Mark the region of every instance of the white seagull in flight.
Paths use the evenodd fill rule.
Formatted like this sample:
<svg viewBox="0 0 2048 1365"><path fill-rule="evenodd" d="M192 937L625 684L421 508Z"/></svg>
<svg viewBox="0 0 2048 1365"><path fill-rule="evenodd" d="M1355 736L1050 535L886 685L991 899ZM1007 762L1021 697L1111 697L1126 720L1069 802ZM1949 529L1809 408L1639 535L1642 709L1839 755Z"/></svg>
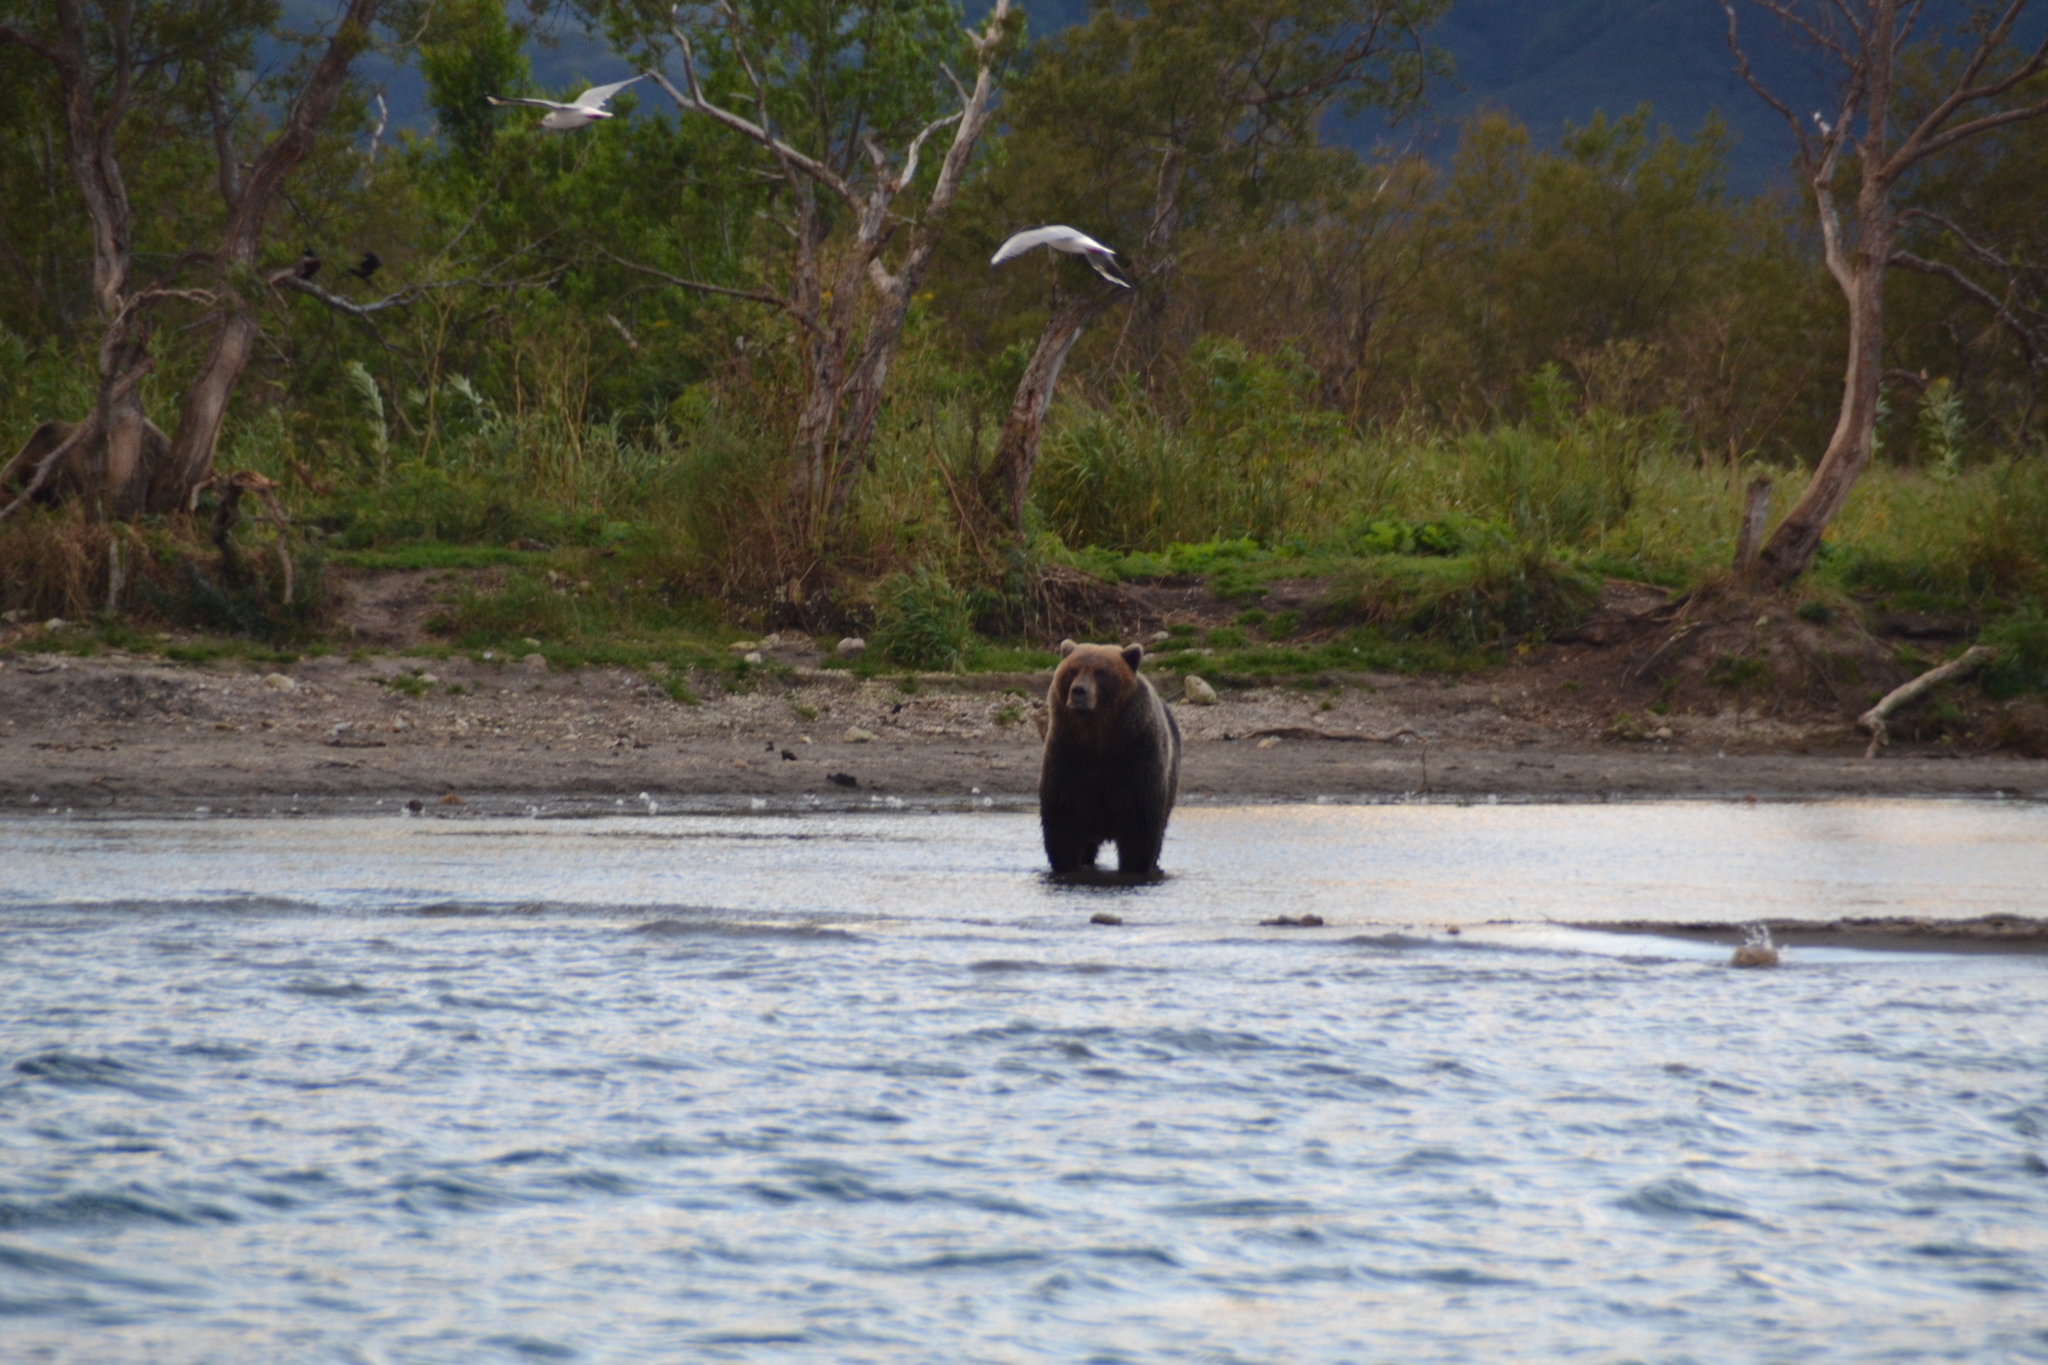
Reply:
<svg viewBox="0 0 2048 1365"><path fill-rule="evenodd" d="M618 91L645 77L637 76L621 82L587 89L572 102L567 104L541 99L524 98L504 99L489 94L486 101L493 106L526 106L543 108L552 111L541 120L541 126L550 130L569 131L580 129L600 120L616 117L604 107Z"/></svg>
<svg viewBox="0 0 2048 1365"><path fill-rule="evenodd" d="M1067 253L1082 255L1102 279L1127 289L1134 287L1119 268L1112 250L1073 228L1060 224L1022 231L1009 238L992 257L991 264L997 265L1040 246Z"/></svg>

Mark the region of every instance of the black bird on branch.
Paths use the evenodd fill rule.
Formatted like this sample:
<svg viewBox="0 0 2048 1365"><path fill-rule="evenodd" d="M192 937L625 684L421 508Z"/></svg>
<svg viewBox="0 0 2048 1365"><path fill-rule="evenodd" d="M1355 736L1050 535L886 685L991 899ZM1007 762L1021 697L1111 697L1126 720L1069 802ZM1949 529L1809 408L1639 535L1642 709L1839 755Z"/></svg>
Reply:
<svg viewBox="0 0 2048 1365"><path fill-rule="evenodd" d="M314 253L310 245L302 247L302 252L294 272L299 279L311 280L317 273L322 263L321 258Z"/></svg>
<svg viewBox="0 0 2048 1365"><path fill-rule="evenodd" d="M365 250L362 254L359 263L346 273L367 283L381 267L382 261L374 252Z"/></svg>

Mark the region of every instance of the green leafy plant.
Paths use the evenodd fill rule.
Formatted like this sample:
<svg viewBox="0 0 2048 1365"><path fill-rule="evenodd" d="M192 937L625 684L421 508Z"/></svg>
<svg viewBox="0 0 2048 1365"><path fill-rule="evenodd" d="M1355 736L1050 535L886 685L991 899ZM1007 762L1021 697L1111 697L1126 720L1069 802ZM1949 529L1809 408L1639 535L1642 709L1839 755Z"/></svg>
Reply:
<svg viewBox="0 0 2048 1365"><path fill-rule="evenodd" d="M912 573L893 575L879 587L875 627L870 646L900 664L929 671L958 671L964 669L976 643L968 597L942 573L922 566Z"/></svg>

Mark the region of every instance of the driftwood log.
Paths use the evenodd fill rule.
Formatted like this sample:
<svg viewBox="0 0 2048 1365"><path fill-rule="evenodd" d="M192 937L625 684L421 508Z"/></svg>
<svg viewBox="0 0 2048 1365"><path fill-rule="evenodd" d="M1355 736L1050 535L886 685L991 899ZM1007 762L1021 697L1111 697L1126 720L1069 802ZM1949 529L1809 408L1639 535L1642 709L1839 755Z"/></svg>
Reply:
<svg viewBox="0 0 2048 1365"><path fill-rule="evenodd" d="M1262 738L1267 737L1290 740L1314 740L1342 742L1392 743L1405 735L1426 743L1425 737L1412 728L1404 726L1382 734L1351 732L1326 732L1308 727L1294 726L1265 728L1249 732L1245 738Z"/></svg>
<svg viewBox="0 0 2048 1365"><path fill-rule="evenodd" d="M1967 676L1996 657L1996 649L1978 644L1957 658L1930 670L1892 690L1858 718L1857 725L1871 735L1865 758L1875 757L1886 740L1886 721L1893 713L1912 703L1940 684Z"/></svg>

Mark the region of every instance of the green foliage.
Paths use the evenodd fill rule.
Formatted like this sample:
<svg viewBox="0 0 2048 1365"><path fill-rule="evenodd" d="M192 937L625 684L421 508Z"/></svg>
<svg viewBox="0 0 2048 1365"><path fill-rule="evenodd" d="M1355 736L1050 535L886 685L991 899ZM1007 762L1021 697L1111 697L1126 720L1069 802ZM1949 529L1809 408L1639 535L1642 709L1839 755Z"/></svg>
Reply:
<svg viewBox="0 0 2048 1365"><path fill-rule="evenodd" d="M1353 542L1361 554L1405 554L1446 555L1458 553L1465 545L1465 537L1455 525L1440 521L1410 522L1397 518L1376 518Z"/></svg>
<svg viewBox="0 0 2048 1365"><path fill-rule="evenodd" d="M2048 692L2048 616L2037 601L1988 626L1980 635L1978 643L1994 647L1999 653L1980 674L1981 685L1993 698L2008 699L2027 691Z"/></svg>
<svg viewBox="0 0 2048 1365"><path fill-rule="evenodd" d="M894 575L879 584L876 622L870 645L883 655L909 667L934 671L960 671L966 667L975 643L968 597L944 576L922 567L912 573Z"/></svg>
<svg viewBox="0 0 2048 1365"><path fill-rule="evenodd" d="M1211 338L1195 346L1175 397L1177 420L1134 391L1111 409L1072 412L1048 434L1033 489L1034 510L1064 542L1136 550L1215 540L1269 541L1285 532L1308 503L1341 496L1338 471L1357 455L1340 419L1314 402L1314 375L1292 355L1256 356L1238 342Z"/></svg>
<svg viewBox="0 0 2048 1365"><path fill-rule="evenodd" d="M501 121L517 111L494 109L485 97L523 98L531 93L529 66L524 49L530 30L508 22L504 0L438 0L419 48L420 71L426 82L428 102L452 153L474 164L484 161Z"/></svg>
<svg viewBox="0 0 2048 1365"><path fill-rule="evenodd" d="M1917 435L1922 454L1933 477L1951 481L1961 472L1963 420L1961 403L1951 382L1945 377L1932 382L1921 397L1917 422Z"/></svg>

